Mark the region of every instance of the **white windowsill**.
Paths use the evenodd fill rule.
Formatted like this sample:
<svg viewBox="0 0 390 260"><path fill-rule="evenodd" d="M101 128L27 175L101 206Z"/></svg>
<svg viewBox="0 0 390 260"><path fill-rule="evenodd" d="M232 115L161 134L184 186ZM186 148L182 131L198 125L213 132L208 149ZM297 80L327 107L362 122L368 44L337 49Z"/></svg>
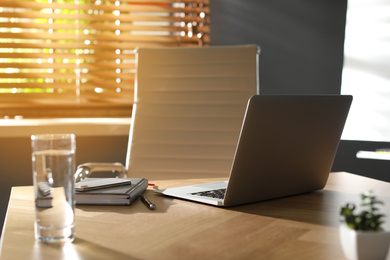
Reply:
<svg viewBox="0 0 390 260"><path fill-rule="evenodd" d="M34 134L61 133L73 133L77 136L120 136L129 134L129 130L131 118L58 118L54 119L0 119L0 137L28 137Z"/></svg>

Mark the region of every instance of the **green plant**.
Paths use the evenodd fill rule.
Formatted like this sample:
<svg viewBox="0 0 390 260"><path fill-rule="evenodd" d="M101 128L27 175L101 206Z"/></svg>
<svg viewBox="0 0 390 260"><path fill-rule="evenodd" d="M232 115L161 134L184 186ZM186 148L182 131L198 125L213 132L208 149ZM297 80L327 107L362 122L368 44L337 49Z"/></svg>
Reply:
<svg viewBox="0 0 390 260"><path fill-rule="evenodd" d="M377 205L384 204L383 202L378 200L373 194L372 192L366 192L361 195L361 203L362 211L358 213L355 213L356 207L353 203L348 203L343 207L341 208L340 215L342 216L342 220L346 225L352 229L362 231L380 231L384 229L382 227L384 215L379 213Z"/></svg>

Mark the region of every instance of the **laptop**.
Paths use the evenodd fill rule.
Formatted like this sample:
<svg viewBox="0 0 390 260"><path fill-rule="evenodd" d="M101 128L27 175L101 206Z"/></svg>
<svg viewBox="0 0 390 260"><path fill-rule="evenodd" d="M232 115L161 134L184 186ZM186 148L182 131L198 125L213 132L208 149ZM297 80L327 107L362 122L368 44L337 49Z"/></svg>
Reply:
<svg viewBox="0 0 390 260"><path fill-rule="evenodd" d="M228 181L164 189L156 192L169 196L224 207L228 207L295 195L320 190L325 186L329 175L352 100L352 96L344 95L328 95L308 96L292 95L288 96L272 95L255 95L249 99Z"/></svg>

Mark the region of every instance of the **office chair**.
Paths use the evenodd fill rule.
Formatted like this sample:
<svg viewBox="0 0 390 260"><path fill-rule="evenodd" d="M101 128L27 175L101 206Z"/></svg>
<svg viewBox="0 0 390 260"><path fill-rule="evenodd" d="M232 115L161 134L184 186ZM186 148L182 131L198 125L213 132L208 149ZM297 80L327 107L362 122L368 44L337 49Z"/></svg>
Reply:
<svg viewBox="0 0 390 260"><path fill-rule="evenodd" d="M258 73L258 57L260 52L258 45L241 45L243 46L182 47L140 48L136 51L137 69L135 83L135 98L133 107L126 160L126 167L119 163L88 163L79 165L75 176L76 182L86 177L108 177L104 175L98 175L99 171L112 171L116 177L145 176L149 173L177 173L186 174L191 173L220 176L229 174L248 100L253 95L259 92Z"/></svg>
<svg viewBox="0 0 390 260"><path fill-rule="evenodd" d="M194 173L211 175L216 174L229 174L248 100L250 96L258 93L258 62L259 48L255 45L244 45L242 46L188 47L139 48L136 52L137 71L135 82L135 100L133 108L126 163L126 168L130 176L134 174L141 176L150 172L155 173L179 173L183 174Z"/></svg>

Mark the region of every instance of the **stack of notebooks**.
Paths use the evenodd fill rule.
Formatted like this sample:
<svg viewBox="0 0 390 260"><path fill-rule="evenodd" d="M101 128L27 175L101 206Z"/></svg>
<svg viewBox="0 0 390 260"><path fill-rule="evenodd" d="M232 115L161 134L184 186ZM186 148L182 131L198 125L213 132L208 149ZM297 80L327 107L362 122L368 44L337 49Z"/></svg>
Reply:
<svg viewBox="0 0 390 260"><path fill-rule="evenodd" d="M145 191L148 186L148 180L141 178L88 178L76 183L75 187L76 191L75 196L76 204L81 205L81 204L92 205L130 205L134 201Z"/></svg>

